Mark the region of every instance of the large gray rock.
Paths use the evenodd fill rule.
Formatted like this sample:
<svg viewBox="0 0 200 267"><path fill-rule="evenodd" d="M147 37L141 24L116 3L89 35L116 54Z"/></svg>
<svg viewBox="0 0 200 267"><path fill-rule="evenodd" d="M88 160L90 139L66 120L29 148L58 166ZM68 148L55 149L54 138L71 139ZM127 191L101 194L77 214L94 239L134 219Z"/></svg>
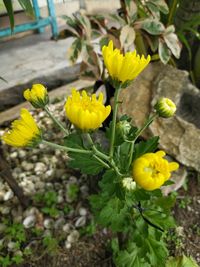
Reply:
<svg viewBox="0 0 200 267"><path fill-rule="evenodd" d="M123 114L125 113L131 116L136 126L140 127L144 122L149 113L153 111L153 107L159 97L167 97L171 99L176 103L177 107L176 115L172 118L166 119L160 118L156 119L144 134L145 138L156 134L160 136L160 148L164 150L185 166L191 167L200 172L200 93L198 89L192 85L188 78L188 73L177 69L168 65L165 66L160 63L151 63L148 67L128 88L121 93L121 100L123 100L123 104L120 108L120 113Z"/></svg>

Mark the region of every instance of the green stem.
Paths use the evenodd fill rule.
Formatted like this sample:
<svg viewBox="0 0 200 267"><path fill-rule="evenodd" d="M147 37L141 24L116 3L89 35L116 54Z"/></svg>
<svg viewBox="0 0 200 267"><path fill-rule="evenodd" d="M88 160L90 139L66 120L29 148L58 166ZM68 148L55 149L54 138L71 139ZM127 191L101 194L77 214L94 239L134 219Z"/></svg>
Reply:
<svg viewBox="0 0 200 267"><path fill-rule="evenodd" d="M133 156L134 146L135 142L133 141L132 141L129 153L130 157L129 155L128 168L129 170L130 164L131 166Z"/></svg>
<svg viewBox="0 0 200 267"><path fill-rule="evenodd" d="M97 149L89 133L85 133L85 135L88 141L91 146L94 153L101 158L107 161L110 161L110 158L108 156Z"/></svg>
<svg viewBox="0 0 200 267"><path fill-rule="evenodd" d="M115 134L116 126L117 114L119 102L118 101L120 90L122 88L118 87L120 88L116 88L114 99L114 104L113 117L112 124L111 135L110 148L109 155L111 159L113 158L114 148Z"/></svg>
<svg viewBox="0 0 200 267"><path fill-rule="evenodd" d="M48 115L53 121L54 123L58 125L63 132L67 135L69 135L69 134L68 130L64 127L60 121L59 121L52 115L47 106L45 106L44 109Z"/></svg>
<svg viewBox="0 0 200 267"><path fill-rule="evenodd" d="M157 116L158 118L158 114L154 113L156 114L154 114L149 118L145 121L144 125L138 130L135 137L133 141L134 144L137 139L141 134L153 121Z"/></svg>
<svg viewBox="0 0 200 267"><path fill-rule="evenodd" d="M110 166L98 157L99 156L93 155L94 158L102 164L105 168L110 169Z"/></svg>
<svg viewBox="0 0 200 267"><path fill-rule="evenodd" d="M56 144L53 143L45 140L42 140L42 143L51 147L55 149L57 149L69 152L73 152L85 154L92 154L92 152L88 150L79 149L73 148L68 147Z"/></svg>
<svg viewBox="0 0 200 267"><path fill-rule="evenodd" d="M172 3L172 5L171 5L169 14L168 19L167 25L168 27L171 23L172 25L172 20L176 11L178 2L178 0L173 0Z"/></svg>

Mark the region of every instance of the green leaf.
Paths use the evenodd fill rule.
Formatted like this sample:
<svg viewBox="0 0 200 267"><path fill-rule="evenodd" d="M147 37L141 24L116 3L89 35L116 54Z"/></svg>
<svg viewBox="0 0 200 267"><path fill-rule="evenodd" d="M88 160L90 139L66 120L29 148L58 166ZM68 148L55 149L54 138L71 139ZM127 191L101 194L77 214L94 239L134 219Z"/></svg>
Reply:
<svg viewBox="0 0 200 267"><path fill-rule="evenodd" d="M123 203L119 198L115 197L105 203L105 205L103 208L100 212L98 219L99 224L109 227L113 230L111 231L121 231L124 229L124 225L127 224L127 215L128 217L127 207L123 205Z"/></svg>
<svg viewBox="0 0 200 267"><path fill-rule="evenodd" d="M165 261L168 255L168 251L164 244L161 240L157 241L154 237L150 237L150 235L145 241L147 247L149 251L147 254L148 259L149 258L152 267L153 266L164 266Z"/></svg>
<svg viewBox="0 0 200 267"><path fill-rule="evenodd" d="M153 4L157 6L157 7L160 11L161 12L164 14L168 14L169 10L168 6L164 0L151 0L150 2L154 3Z"/></svg>
<svg viewBox="0 0 200 267"><path fill-rule="evenodd" d="M32 15L30 16L34 16L33 8L32 3L30 0L18 0L18 2L19 2L21 6L27 14Z"/></svg>
<svg viewBox="0 0 200 267"><path fill-rule="evenodd" d="M177 58L181 57L180 56L181 49L181 45L176 34L174 33L170 33L168 34L164 34L163 37L166 43L166 44L171 51L173 55Z"/></svg>
<svg viewBox="0 0 200 267"><path fill-rule="evenodd" d="M14 27L14 16L13 7L12 0L3 0L5 6L8 14L10 23L11 31L13 31Z"/></svg>
<svg viewBox="0 0 200 267"><path fill-rule="evenodd" d="M70 48L68 54L68 58L73 62L71 63L75 63L78 58L80 53L82 49L82 42L81 38L76 38L73 42Z"/></svg>
<svg viewBox="0 0 200 267"><path fill-rule="evenodd" d="M146 141L142 141L135 145L135 149L133 154L133 158L135 159L141 156L146 153L153 152L157 149L159 139L160 138L156 136L154 137L153 137Z"/></svg>
<svg viewBox="0 0 200 267"><path fill-rule="evenodd" d="M82 154L74 153L70 152L72 153L68 153L71 159L69 162L69 166L72 168L77 168L81 170L81 172L85 173L86 174L96 175L97 174L103 170L103 168L102 164L98 161L91 155L87 154Z"/></svg>
<svg viewBox="0 0 200 267"><path fill-rule="evenodd" d="M149 33L153 35L159 35L163 33L165 29L164 25L159 21L154 19L146 19L142 22L141 27L143 29Z"/></svg>
<svg viewBox="0 0 200 267"><path fill-rule="evenodd" d="M173 258L175 257L170 257L166 264L166 267L198 267L198 265L195 260L191 257L187 257L184 255L182 256L177 257Z"/></svg>
<svg viewBox="0 0 200 267"><path fill-rule="evenodd" d="M164 44L162 40L159 40L159 45L158 49L159 53L159 56L161 60L164 64L168 64L167 63L169 60L171 56L171 55L170 51L165 43Z"/></svg>
<svg viewBox="0 0 200 267"><path fill-rule="evenodd" d="M141 258L139 254L140 254L140 248L136 246L136 244L135 243L131 243L131 245L130 243L127 250L125 250L119 251L119 252L116 258L115 259L116 266L121 267L150 267L149 263L145 262L143 258Z"/></svg>

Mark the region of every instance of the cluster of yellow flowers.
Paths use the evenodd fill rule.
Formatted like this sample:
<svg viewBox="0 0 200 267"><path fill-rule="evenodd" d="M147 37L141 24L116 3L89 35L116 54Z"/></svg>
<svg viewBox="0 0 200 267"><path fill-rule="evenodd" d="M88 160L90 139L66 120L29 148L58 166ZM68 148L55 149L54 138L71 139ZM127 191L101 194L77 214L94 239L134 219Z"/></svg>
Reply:
<svg viewBox="0 0 200 267"><path fill-rule="evenodd" d="M103 104L103 95L101 92L98 99L94 93L91 97L84 90L81 95L76 89L72 89L72 96L68 96L65 106L66 115L71 122L73 124L84 131L94 130L100 127L105 119L109 116L111 109L111 105L105 106ZM172 171L178 169L178 164L174 162L169 163L166 159L163 158L165 154L162 150L157 152L144 154L133 162L133 182L130 177L123 179L123 186L130 190L135 188L135 182L144 189L149 190L153 190L162 186L170 177ZM103 47L102 52L105 65L111 78L122 84L131 81L136 78L143 69L147 66L150 61L150 55L145 60L144 56L141 57L134 52L129 52L124 55L122 55L119 49L113 49L113 43L111 40L108 45ZM2 138L4 142L12 146L20 147L27 146L31 146L38 143L42 140L41 131L31 115L26 109L21 109L21 119L15 120L12 124L11 129L4 133ZM35 84L31 89L27 89L24 93L24 97L36 108L45 108L49 101L47 90L42 84ZM158 114L163 117L169 117L173 115L176 110L175 104L170 100L166 98L162 98L155 106L155 109Z"/></svg>

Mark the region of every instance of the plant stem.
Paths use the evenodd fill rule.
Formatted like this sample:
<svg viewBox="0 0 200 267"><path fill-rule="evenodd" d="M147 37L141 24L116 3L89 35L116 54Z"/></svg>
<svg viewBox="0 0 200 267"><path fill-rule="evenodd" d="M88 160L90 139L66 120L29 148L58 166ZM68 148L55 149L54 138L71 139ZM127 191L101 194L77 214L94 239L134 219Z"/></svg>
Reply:
<svg viewBox="0 0 200 267"><path fill-rule="evenodd" d="M134 147L135 141L132 141L129 153L130 154L128 164L128 170L132 162Z"/></svg>
<svg viewBox="0 0 200 267"><path fill-rule="evenodd" d="M119 102L118 101L120 90L122 88L118 87L120 88L116 88L115 94L114 97L114 104L113 117L112 124L111 135L110 146L110 150L109 155L111 159L113 158L114 148L115 134L116 126L116 122L117 116L118 106Z"/></svg>
<svg viewBox="0 0 200 267"><path fill-rule="evenodd" d="M63 132L67 135L69 135L69 133L67 129L63 126L63 124L54 117L49 110L47 106L45 106L44 109L49 116L53 121L54 123L58 125Z"/></svg>
<svg viewBox="0 0 200 267"><path fill-rule="evenodd" d="M97 149L89 133L85 133L85 135L91 146L94 153L101 158L107 161L111 160L110 159L108 156Z"/></svg>
<svg viewBox="0 0 200 267"><path fill-rule="evenodd" d="M101 163L105 168L110 169L110 166L97 156L95 155L92 156Z"/></svg>
<svg viewBox="0 0 200 267"><path fill-rule="evenodd" d="M153 121L157 116L158 118L158 114L154 113L156 114L154 114L146 120L144 124L137 132L135 137L133 141L134 144L137 139L141 134Z"/></svg>
<svg viewBox="0 0 200 267"><path fill-rule="evenodd" d="M173 19L177 8L178 0L173 0L172 2L172 6L171 4L168 18L167 26L170 26L168 25L172 24L172 19Z"/></svg>
<svg viewBox="0 0 200 267"><path fill-rule="evenodd" d="M53 143L45 140L42 140L42 143L51 147L55 149L57 149L69 152L73 152L85 154L92 154L92 151L80 149L72 148L56 144Z"/></svg>

